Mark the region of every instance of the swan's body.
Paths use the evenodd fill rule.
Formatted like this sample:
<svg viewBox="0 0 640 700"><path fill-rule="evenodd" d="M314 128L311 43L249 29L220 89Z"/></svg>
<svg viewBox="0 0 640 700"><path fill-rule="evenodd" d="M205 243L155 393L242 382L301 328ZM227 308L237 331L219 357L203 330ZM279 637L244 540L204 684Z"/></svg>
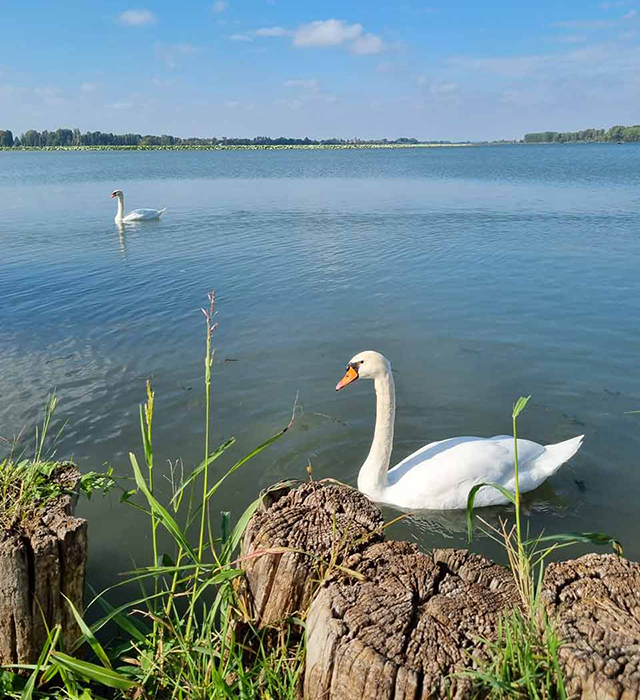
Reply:
<svg viewBox="0 0 640 700"><path fill-rule="evenodd" d="M457 437L430 443L410 455L393 468L389 469L393 440L395 413L395 389L389 361L378 352L366 351L355 356L348 365L346 375L336 387L337 391L360 377L374 379L376 395L376 422L371 450L358 475L358 489L374 501L406 510L444 510L465 508L469 491L477 484L487 482L496 483L513 492L515 488L514 442L512 436L500 435L489 438L471 437ZM518 439L519 480L521 492L533 490L551 475L579 449L584 436L579 436L557 444L544 446L528 440ZM486 488L479 491L475 501L476 506L494 505L507 502L504 496L495 489Z"/></svg>
<svg viewBox="0 0 640 700"><path fill-rule="evenodd" d="M138 222L138 221L159 219L166 210L165 208L159 210L151 209L137 209L132 211L125 215L124 212L124 195L121 190L117 190L112 193L111 198L117 198L118 202L117 212L114 220L116 224L125 223Z"/></svg>

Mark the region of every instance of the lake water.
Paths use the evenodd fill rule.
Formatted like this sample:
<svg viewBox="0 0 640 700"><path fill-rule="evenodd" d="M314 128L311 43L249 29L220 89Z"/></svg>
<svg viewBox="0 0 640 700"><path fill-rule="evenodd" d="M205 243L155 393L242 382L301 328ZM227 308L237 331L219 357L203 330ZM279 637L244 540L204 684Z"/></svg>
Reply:
<svg viewBox="0 0 640 700"><path fill-rule="evenodd" d="M168 460L182 459L188 471L202 456L204 319L200 311L211 288L218 293L211 433L216 444L232 434L239 439L231 454L213 465L214 476L289 421L296 393L301 407L295 425L282 439L231 477L214 506L239 514L261 489L284 477L305 478L309 461L315 478L332 477L353 484L372 438L375 405L372 383L362 381L337 395L334 389L347 361L361 349L378 349L393 361L398 398L394 463L429 441L457 435L509 433L512 402L523 394L534 395L520 422L520 435L546 444L586 433L580 453L525 501L533 531L601 530L621 539L628 557L639 559L638 518L640 415L626 413L640 408L639 336L640 146L584 145L329 151L0 153L0 435L8 438L38 421L47 393L55 388L60 398L59 416L69 421L58 447L58 456L72 456L84 471L111 464L119 474L130 474L128 451L141 455L138 409L149 377L156 391L155 450L157 470L169 475ZM149 561L148 522L115 496L82 501L78 510L90 521L90 582L97 588L115 581L116 573ZM461 514L433 514L394 525L389 534L414 540L422 547L466 545ZM111 190L123 188L127 207L170 207L163 220L117 230ZM476 550L504 560L500 550L485 537L473 544Z"/></svg>

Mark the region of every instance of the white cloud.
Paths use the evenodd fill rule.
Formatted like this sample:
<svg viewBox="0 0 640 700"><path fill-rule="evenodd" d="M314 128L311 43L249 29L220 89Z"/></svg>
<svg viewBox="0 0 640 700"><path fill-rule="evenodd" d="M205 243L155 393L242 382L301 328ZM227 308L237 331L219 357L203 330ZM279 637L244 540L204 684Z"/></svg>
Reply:
<svg viewBox="0 0 640 700"><path fill-rule="evenodd" d="M291 34L291 32L280 26L274 26L272 27L266 27L258 29L253 33L257 36L268 37L275 37L286 36Z"/></svg>
<svg viewBox="0 0 640 700"><path fill-rule="evenodd" d="M48 86L36 87L34 89L34 93L42 97L49 98L59 97L63 91L59 87L51 85L46 85Z"/></svg>
<svg viewBox="0 0 640 700"><path fill-rule="evenodd" d="M108 108L116 110L130 110L133 106L133 102L114 102L116 103L107 104Z"/></svg>
<svg viewBox="0 0 640 700"><path fill-rule="evenodd" d="M286 106L290 109L298 110L303 106L303 102L298 99L280 99L276 100L275 104L280 105Z"/></svg>
<svg viewBox="0 0 640 700"><path fill-rule="evenodd" d="M433 82L429 88L429 92L434 95L446 95L458 92L459 90L459 84L452 82Z"/></svg>
<svg viewBox="0 0 640 700"><path fill-rule="evenodd" d="M178 44L160 44L156 45L156 51L159 57L164 61L168 68L173 69L178 67L183 57L197 53L199 49L194 45L186 43L182 43Z"/></svg>
<svg viewBox="0 0 640 700"><path fill-rule="evenodd" d="M320 20L299 26L295 32L294 37L294 46L299 47L318 47L335 46L348 41L353 41L362 35L363 29L362 25L358 23L350 25L341 20L331 19L326 20Z"/></svg>
<svg viewBox="0 0 640 700"><path fill-rule="evenodd" d="M560 21L553 23L553 26L558 28L579 29L599 29L612 27L616 25L616 21L600 20L570 20L568 21Z"/></svg>
<svg viewBox="0 0 640 700"><path fill-rule="evenodd" d="M569 34L556 37L556 41L563 43L573 44L578 43L582 43L587 41L587 37L584 35L572 34Z"/></svg>
<svg viewBox="0 0 640 700"><path fill-rule="evenodd" d="M367 33L357 38L351 45L350 49L352 53L360 55L373 54L379 53L384 49L384 45L382 39L376 35L371 33Z"/></svg>
<svg viewBox="0 0 640 700"><path fill-rule="evenodd" d="M83 82L80 86L80 90L83 92L91 92L96 91L97 87L95 83Z"/></svg>
<svg viewBox="0 0 640 700"><path fill-rule="evenodd" d="M118 19L121 24L132 27L136 27L155 24L158 20L152 11L145 9L131 9L123 12L119 15Z"/></svg>
<svg viewBox="0 0 640 700"><path fill-rule="evenodd" d="M253 40L251 36L244 34L233 34L228 37L230 41L250 42Z"/></svg>
<svg viewBox="0 0 640 700"><path fill-rule="evenodd" d="M197 48L190 44L176 44L169 46L170 49L179 53L186 54L192 54L197 52Z"/></svg>
<svg viewBox="0 0 640 700"><path fill-rule="evenodd" d="M255 103L246 103L241 101L235 100L228 100L223 103L224 107L232 109L248 109L250 110L255 108Z"/></svg>
<svg viewBox="0 0 640 700"><path fill-rule="evenodd" d="M622 7L629 4L627 0L615 0L611 1L607 1L599 3L598 7L602 9L606 9L617 8Z"/></svg>
<svg viewBox="0 0 640 700"><path fill-rule="evenodd" d="M212 7L212 11L215 13L220 13L225 11L228 6L228 3L223 0L218 0L218 1L214 3Z"/></svg>
<svg viewBox="0 0 640 700"><path fill-rule="evenodd" d="M288 87L301 88L312 91L317 91L319 87L318 80L316 79L310 79L308 80L289 80L284 83L284 87Z"/></svg>

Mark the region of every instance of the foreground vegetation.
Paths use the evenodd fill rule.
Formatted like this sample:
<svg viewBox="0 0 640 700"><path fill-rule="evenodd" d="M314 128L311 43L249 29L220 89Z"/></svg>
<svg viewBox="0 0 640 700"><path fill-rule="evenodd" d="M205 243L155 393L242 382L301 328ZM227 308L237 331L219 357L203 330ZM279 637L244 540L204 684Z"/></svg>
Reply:
<svg viewBox="0 0 640 700"><path fill-rule="evenodd" d="M203 460L189 474L171 472L171 497L164 504L160 499L153 444L155 392L148 383L146 402L140 408L143 460L129 453L135 489L124 490L122 500L148 514L152 564L129 572L127 579L97 596L88 608L90 617L100 608L104 615L91 626L74 610L83 637L70 648L64 646L59 626L52 629L36 665L0 670L0 691L4 697L25 700L36 698L87 700L106 698L153 698L185 700L216 698L261 698L288 700L298 697L303 672L305 611L267 630L257 630L233 583L244 572L236 551L244 531L260 500L254 501L231 528L230 513L223 512L217 526L211 520L210 504L228 477L285 434L293 421L233 464L215 482L210 467L234 446L234 437L213 448L210 444L210 414L215 298L212 293L204 313L206 326L205 347L205 416ZM557 654L562 645L552 620L548 619L538 595L545 561L551 552L574 542L617 543L598 533L526 539L521 519L516 442L516 493L490 484L479 484L469 495L467 514L471 539L474 500L479 488L496 487L514 504L515 524L489 533L503 542L521 599L521 607L502 617L496 639L486 640L487 658L483 666L467 674L473 679L480 698L566 698ZM54 398L47 403L43 429L36 434L36 449L32 460L6 460L0 464L1 506L5 519L30 516L51 497L46 480L54 462L43 458L44 443L56 403ZM130 602L115 609L108 601L111 589L133 583L141 590ZM520 399L513 408L514 441L517 435L517 419L529 399ZM172 540L173 552L160 551L160 530ZM89 483L100 486L111 485L94 474Z"/></svg>

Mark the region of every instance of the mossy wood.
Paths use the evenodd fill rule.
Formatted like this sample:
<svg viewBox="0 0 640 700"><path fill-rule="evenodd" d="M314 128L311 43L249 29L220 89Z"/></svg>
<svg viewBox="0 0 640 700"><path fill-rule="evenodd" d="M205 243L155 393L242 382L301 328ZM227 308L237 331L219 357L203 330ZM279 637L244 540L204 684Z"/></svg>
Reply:
<svg viewBox="0 0 640 700"><path fill-rule="evenodd" d="M87 522L72 515L76 497L73 493L81 476L72 464L64 464L51 477L64 489L63 494L46 504L30 522L17 522L0 533L0 665L35 663L47 637L47 629L57 624L61 625L64 644L67 648L81 635L65 595L82 614L87 556Z"/></svg>

